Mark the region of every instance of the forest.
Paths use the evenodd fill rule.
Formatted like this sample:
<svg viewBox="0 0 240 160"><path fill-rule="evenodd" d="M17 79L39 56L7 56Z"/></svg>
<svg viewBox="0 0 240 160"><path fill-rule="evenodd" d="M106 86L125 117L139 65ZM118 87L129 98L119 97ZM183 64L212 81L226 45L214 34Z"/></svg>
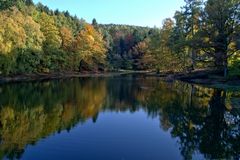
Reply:
<svg viewBox="0 0 240 160"><path fill-rule="evenodd" d="M185 0L185 5L175 12L174 18L167 18L164 20L161 28L157 28L111 24L99 24L95 18L90 25L85 20L72 15L67 11L52 10L40 3L34 4L32 0L0 0L0 75L3 76L23 74L64 72L91 72L96 73L101 72L125 70L162 72L167 73L191 72L195 70L208 69L215 69L221 71L222 76L227 77L240 77L240 0L208 0L203 2L200 0Z"/></svg>

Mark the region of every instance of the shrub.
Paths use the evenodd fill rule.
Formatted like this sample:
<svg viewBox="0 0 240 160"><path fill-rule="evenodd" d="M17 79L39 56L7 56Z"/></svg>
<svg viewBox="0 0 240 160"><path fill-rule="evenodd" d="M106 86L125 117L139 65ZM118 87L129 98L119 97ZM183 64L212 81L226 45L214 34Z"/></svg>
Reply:
<svg viewBox="0 0 240 160"><path fill-rule="evenodd" d="M14 69L16 65L16 61L14 56L12 55L6 55L0 54L0 75L8 75L12 73L14 73Z"/></svg>
<svg viewBox="0 0 240 160"><path fill-rule="evenodd" d="M44 56L40 52L32 50L25 50L24 52L17 54L16 62L17 62L16 72L19 73L35 73L40 72L41 68L41 60L43 59L42 56Z"/></svg>
<svg viewBox="0 0 240 160"><path fill-rule="evenodd" d="M229 70L229 76L232 77L240 77L240 60L237 60L235 61L230 65Z"/></svg>

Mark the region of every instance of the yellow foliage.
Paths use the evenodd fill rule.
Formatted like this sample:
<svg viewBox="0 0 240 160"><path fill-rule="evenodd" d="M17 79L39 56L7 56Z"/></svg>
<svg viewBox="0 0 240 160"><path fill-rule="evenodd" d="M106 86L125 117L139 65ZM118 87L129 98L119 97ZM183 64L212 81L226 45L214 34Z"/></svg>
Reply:
<svg viewBox="0 0 240 160"><path fill-rule="evenodd" d="M59 29L57 28L53 17L50 16L43 12L39 16L41 17L38 20L41 26L41 32L42 30L44 37L45 35L45 39L44 43L45 47L52 48L60 48L62 42L61 39Z"/></svg>
<svg viewBox="0 0 240 160"><path fill-rule="evenodd" d="M0 50L2 54L6 54L10 53L13 49L19 48L23 48L25 44L26 40L26 34L23 27L21 23L17 23L20 21L15 21L15 17L11 14L11 12L7 10L8 11L4 11L0 12L0 29L1 27L0 34Z"/></svg>
<svg viewBox="0 0 240 160"><path fill-rule="evenodd" d="M12 8L9 10L7 10L0 12L0 50L2 54L7 54L18 48L24 48L41 49L42 42L44 37L43 36L42 32L40 30L40 25L35 22L32 18L33 17L23 15L17 8Z"/></svg>
<svg viewBox="0 0 240 160"><path fill-rule="evenodd" d="M61 47L66 51L70 51L72 49L73 35L70 29L65 27L62 27L60 30L61 40L62 38L62 43Z"/></svg>
<svg viewBox="0 0 240 160"><path fill-rule="evenodd" d="M82 60L89 64L93 64L96 59L101 63L104 63L106 56L106 51L105 43L101 34L96 31L92 25L86 24L84 25L84 29L80 31L75 40L74 45L74 50L79 53Z"/></svg>

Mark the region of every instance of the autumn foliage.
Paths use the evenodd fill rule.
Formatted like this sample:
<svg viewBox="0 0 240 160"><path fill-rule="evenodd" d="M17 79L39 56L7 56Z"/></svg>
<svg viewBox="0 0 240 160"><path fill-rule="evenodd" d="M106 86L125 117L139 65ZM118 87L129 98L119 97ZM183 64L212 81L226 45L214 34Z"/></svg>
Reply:
<svg viewBox="0 0 240 160"><path fill-rule="evenodd" d="M0 74L5 75L23 73L32 73L72 71L80 71L84 68L89 68L89 71L97 71L103 68L106 63L106 55L107 51L105 42L101 33L98 31L91 25L74 17L71 17L69 14L61 12L52 13L47 7L40 4L35 5L32 3L28 3L24 1L20 1L11 3L6 1L0 3L6 3L7 8L4 7L0 12ZM86 63L87 67L81 66Z"/></svg>
<svg viewBox="0 0 240 160"><path fill-rule="evenodd" d="M239 70L240 26L239 22L240 14L239 10L240 6L239 0L208 0L203 4L201 0L185 0L185 4L180 11L175 11L174 20L168 17L164 20L161 28L156 28L109 24L109 25L98 24L96 19L90 24L75 16L71 16L68 11L52 10L40 3L35 4L30 0L0 0L0 75L7 75L27 73L75 72L84 72L115 71L120 69L129 70L148 70L162 72L190 72L196 69L214 69L222 71L222 75L239 76Z"/></svg>

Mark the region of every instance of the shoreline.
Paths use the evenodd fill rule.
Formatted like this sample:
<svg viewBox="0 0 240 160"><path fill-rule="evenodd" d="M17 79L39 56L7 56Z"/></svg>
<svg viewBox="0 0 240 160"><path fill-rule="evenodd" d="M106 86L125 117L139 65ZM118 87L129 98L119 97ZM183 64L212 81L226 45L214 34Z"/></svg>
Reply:
<svg viewBox="0 0 240 160"><path fill-rule="evenodd" d="M130 74L143 74L149 72L147 71L118 71L114 72L115 71L111 72L70 72L63 72L45 73L26 74L22 74L7 76L0 76L0 84L16 83L25 82L45 81L49 80L66 79L72 78L91 77L108 77L121 75Z"/></svg>
<svg viewBox="0 0 240 160"><path fill-rule="evenodd" d="M236 90L240 90L240 78L225 78L218 73L221 73L217 70L197 70L190 73L169 73L156 74L158 73L152 74L147 74L150 76L155 76L160 78L164 81L169 82L177 81L181 81L186 83L200 85L213 88L225 90L228 89Z"/></svg>
<svg viewBox="0 0 240 160"><path fill-rule="evenodd" d="M109 77L122 75L133 74L142 74L146 76L147 77L155 77L159 78L164 81L169 82L180 81L192 84L197 84L215 88L224 89L236 89L240 90L240 79L226 79L220 76L216 76L217 71L207 70L209 71L203 70L195 71L191 73L159 73L148 71L135 71L119 70L121 71L103 72L59 72L49 73L27 74L23 74L8 76L0 76L0 85L5 84L13 83L30 82L38 82L51 80L64 79L74 78L91 77Z"/></svg>

